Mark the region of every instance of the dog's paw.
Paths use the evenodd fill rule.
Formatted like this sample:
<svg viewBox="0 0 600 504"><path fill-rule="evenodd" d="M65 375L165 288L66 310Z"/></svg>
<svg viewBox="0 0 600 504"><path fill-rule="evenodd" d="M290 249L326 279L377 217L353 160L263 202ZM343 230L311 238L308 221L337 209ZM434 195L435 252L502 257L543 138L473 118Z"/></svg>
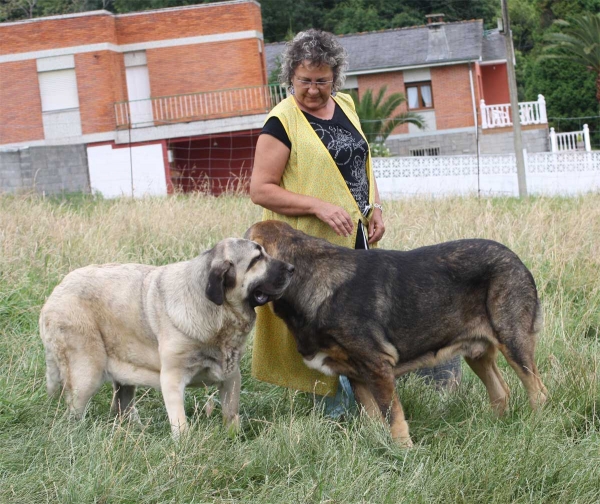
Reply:
<svg viewBox="0 0 600 504"><path fill-rule="evenodd" d="M395 441L395 442L399 447L404 448L413 448L413 443L410 437L399 437L393 440Z"/></svg>
<svg viewBox="0 0 600 504"><path fill-rule="evenodd" d="M223 418L224 425L226 429L228 437L232 438L236 437L240 430L240 418L238 413L231 418Z"/></svg>
<svg viewBox="0 0 600 504"><path fill-rule="evenodd" d="M173 440L177 441L184 437L188 431L188 427L187 422L183 422L185 423L172 424L171 427L171 433Z"/></svg>

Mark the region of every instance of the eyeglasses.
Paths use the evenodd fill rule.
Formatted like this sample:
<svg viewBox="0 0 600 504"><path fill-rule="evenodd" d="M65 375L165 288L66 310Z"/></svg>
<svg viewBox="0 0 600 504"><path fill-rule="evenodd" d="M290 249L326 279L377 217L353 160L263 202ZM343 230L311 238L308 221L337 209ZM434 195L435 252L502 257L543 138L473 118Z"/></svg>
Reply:
<svg viewBox="0 0 600 504"><path fill-rule="evenodd" d="M329 85L333 84L334 80L322 81L314 81L302 79L296 77L295 79L302 88L309 89L313 84L317 86L318 89L321 89Z"/></svg>

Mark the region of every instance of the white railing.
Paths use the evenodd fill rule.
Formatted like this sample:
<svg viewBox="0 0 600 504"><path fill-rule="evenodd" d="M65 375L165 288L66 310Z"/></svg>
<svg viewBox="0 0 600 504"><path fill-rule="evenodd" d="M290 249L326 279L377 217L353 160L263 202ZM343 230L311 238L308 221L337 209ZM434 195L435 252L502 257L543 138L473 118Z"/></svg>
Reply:
<svg viewBox="0 0 600 504"><path fill-rule="evenodd" d="M553 127L550 130L551 150L554 152L576 150L580 150L591 151L591 143L588 125L584 123L582 131L560 133L556 133Z"/></svg>
<svg viewBox="0 0 600 504"><path fill-rule="evenodd" d="M284 88L277 84L271 85L231 89L153 98L115 103L116 128L159 126L167 124L254 114L265 113L287 96Z"/></svg>
<svg viewBox="0 0 600 504"><path fill-rule="evenodd" d="M511 104L504 104L486 105L483 99L480 102L480 106L483 129L495 128L512 126ZM543 95L538 95L538 100L531 102L523 102L519 103L520 125L547 124L546 104Z"/></svg>

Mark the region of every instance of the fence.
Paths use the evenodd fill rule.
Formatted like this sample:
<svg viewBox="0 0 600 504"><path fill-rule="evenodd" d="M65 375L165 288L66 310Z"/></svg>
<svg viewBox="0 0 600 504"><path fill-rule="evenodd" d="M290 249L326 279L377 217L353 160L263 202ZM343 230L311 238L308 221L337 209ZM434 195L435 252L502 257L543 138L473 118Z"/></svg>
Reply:
<svg viewBox="0 0 600 504"><path fill-rule="evenodd" d="M509 155L414 157L374 158L373 165L379 191L383 198L391 199L414 195L433 196L480 194L519 196L515 155ZM573 195L600 190L600 152L567 151L567 152L525 154L527 188L530 194L559 195Z"/></svg>
<svg viewBox="0 0 600 504"><path fill-rule="evenodd" d="M511 105L507 104L486 105L482 98L480 105L482 120L482 129L512 126ZM537 101L519 103L520 125L544 124L548 122L546 111L546 103L543 95L538 95Z"/></svg>
<svg viewBox="0 0 600 504"><path fill-rule="evenodd" d="M552 152L579 150L591 151L590 132L587 124L583 124L583 129L579 131L560 133L556 133L553 127L550 130L550 135Z"/></svg>
<svg viewBox="0 0 600 504"><path fill-rule="evenodd" d="M243 190L251 171L254 152L248 145L254 145L252 134L243 138L213 137L205 143L184 143L170 146L171 153L167 162L163 155L162 144L131 145L128 149L112 149L110 145L87 147L91 189L110 197L124 195L167 194L169 183L174 190L190 191L199 190L218 194L226 189ZM416 195L429 196L442 196L478 194L486 196L519 196L515 155L482 155L400 157L372 158L379 191L383 198L392 199ZM525 153L527 190L531 194L556 195L574 195L600 190L600 151L568 151L560 152Z"/></svg>

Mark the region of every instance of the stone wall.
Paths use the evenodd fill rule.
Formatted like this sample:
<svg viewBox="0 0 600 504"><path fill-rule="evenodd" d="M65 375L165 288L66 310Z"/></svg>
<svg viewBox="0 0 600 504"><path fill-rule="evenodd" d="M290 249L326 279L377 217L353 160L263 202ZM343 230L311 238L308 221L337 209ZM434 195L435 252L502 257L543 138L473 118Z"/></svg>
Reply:
<svg viewBox="0 0 600 504"><path fill-rule="evenodd" d="M50 194L55 194L75 192L90 192L88 165L85 145L34 147L4 151L0 151L0 192L6 193L25 192L33 190L39 193Z"/></svg>

